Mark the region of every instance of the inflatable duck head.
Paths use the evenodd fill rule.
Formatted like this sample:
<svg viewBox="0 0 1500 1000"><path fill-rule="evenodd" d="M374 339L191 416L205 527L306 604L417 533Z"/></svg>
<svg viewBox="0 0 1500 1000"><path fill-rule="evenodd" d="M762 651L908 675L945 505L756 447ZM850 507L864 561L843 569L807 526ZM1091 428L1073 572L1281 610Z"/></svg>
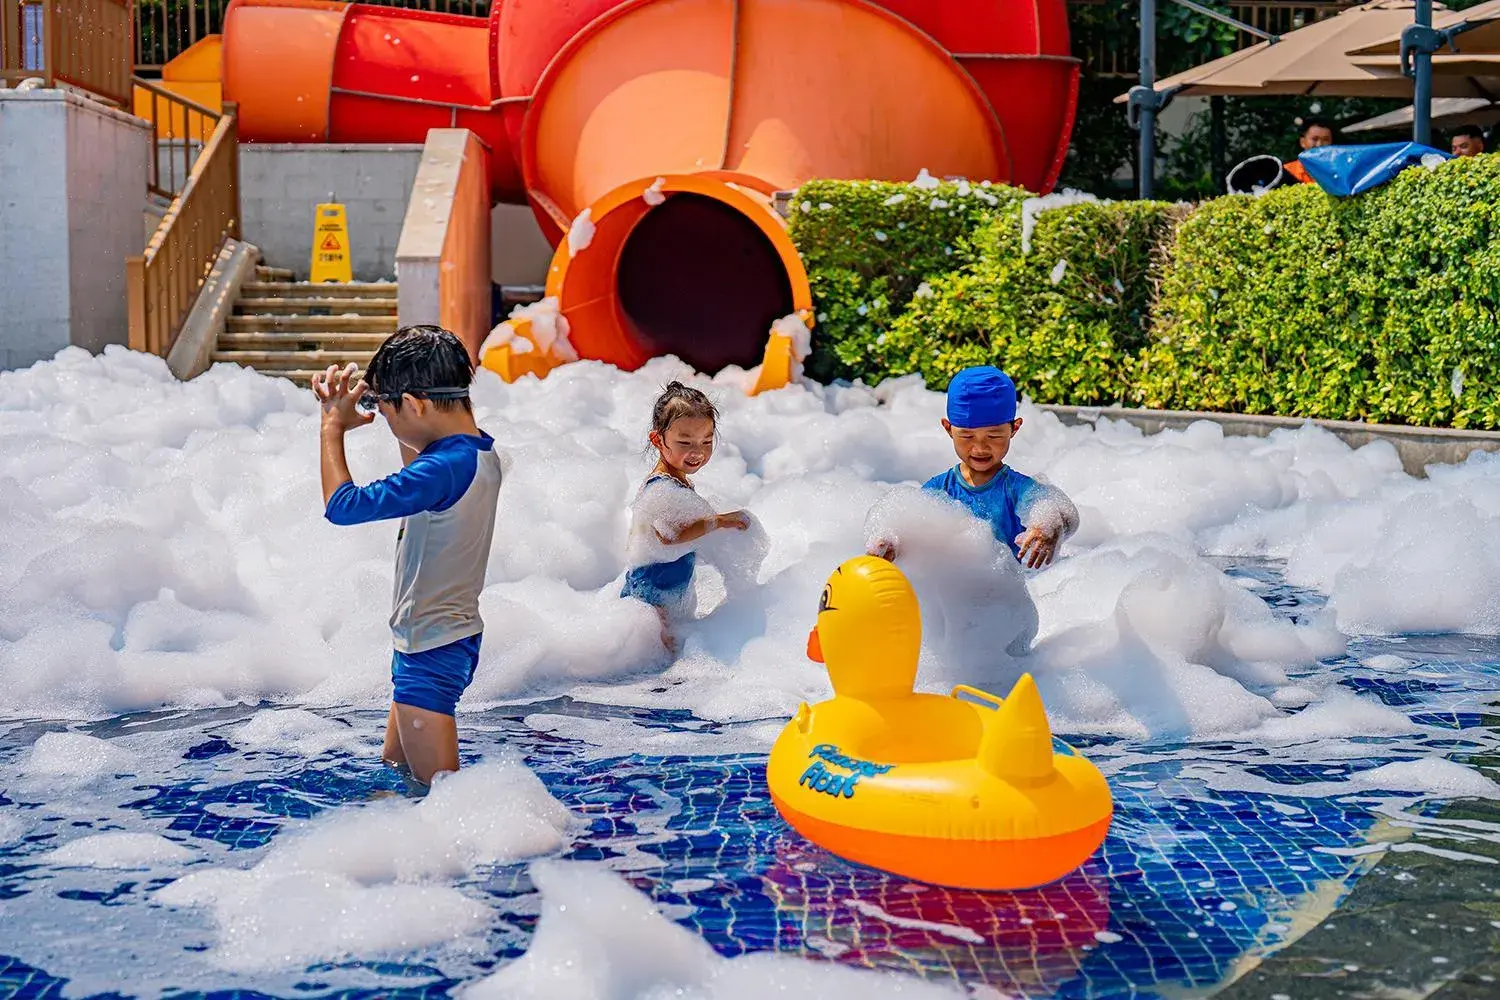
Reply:
<svg viewBox="0 0 1500 1000"><path fill-rule="evenodd" d="M914 690L921 640L921 617L915 593L905 575L889 561L874 556L858 556L840 565L829 579L821 595L816 625L809 636L808 657L825 665L836 694L863 700L909 696Z"/></svg>

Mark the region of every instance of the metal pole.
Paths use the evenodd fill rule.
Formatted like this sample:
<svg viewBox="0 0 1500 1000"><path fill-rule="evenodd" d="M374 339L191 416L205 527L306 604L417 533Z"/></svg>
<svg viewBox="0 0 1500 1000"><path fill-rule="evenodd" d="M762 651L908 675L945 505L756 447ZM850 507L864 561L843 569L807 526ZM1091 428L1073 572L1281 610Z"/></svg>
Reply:
<svg viewBox="0 0 1500 1000"><path fill-rule="evenodd" d="M1414 53L1413 139L1417 143L1430 146L1431 130L1432 66L1432 49L1424 45L1418 47ZM1419 29L1430 31L1432 22L1432 0L1415 0L1415 23Z"/></svg>
<svg viewBox="0 0 1500 1000"><path fill-rule="evenodd" d="M1227 167L1227 144L1225 114L1225 101L1223 96L1211 96L1209 100L1210 108L1210 170L1214 190L1223 190L1225 186Z"/></svg>
<svg viewBox="0 0 1500 1000"><path fill-rule="evenodd" d="M1159 106L1154 92L1156 79L1155 27L1156 17L1155 0L1140 0L1139 21L1140 33L1139 86L1147 99L1142 101L1138 110L1140 135L1139 140L1138 194L1141 199L1150 199L1153 194L1156 114ZM1430 4L1431 0L1417 0Z"/></svg>

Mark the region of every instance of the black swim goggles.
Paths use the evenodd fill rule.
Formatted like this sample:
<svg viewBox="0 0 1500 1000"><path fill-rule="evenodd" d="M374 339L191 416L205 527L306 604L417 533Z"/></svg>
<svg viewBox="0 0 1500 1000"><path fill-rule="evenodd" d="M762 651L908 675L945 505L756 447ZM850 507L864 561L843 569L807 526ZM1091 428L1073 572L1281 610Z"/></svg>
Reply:
<svg viewBox="0 0 1500 1000"><path fill-rule="evenodd" d="M356 404L359 409L371 413L377 412L380 402L396 403L402 396L408 395L418 398L434 400L452 400L468 398L471 391L466 387L435 387L431 388L407 389L392 393L378 393L369 388L360 396Z"/></svg>

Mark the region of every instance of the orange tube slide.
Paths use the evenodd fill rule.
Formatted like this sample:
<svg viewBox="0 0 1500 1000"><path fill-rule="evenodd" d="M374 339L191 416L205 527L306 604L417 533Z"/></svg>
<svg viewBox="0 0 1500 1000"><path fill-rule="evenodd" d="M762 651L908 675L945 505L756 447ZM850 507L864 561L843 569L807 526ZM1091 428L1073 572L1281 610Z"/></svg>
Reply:
<svg viewBox="0 0 1500 1000"><path fill-rule="evenodd" d="M1009 181L1016 155L1039 177L1057 155L1055 134L1040 149L1010 150L1003 123L1028 121L1025 107L999 116L975 75L1053 70L1044 62L957 55L889 6L867 0L550 0L542 6L511 0L486 20L320 0L234 0L225 18L225 95L241 104L241 134L252 141L420 142L431 127L468 127L491 148L496 200L528 200L556 250L547 292L558 297L579 354L632 369L655 355L673 353L703 371L759 362L773 320L812 306L807 277L769 198L815 177L909 180L925 167L935 175ZM566 41L515 33L525 14ZM1016 32L1042 37L1039 1ZM528 93L506 93L522 76L536 81Z"/></svg>
<svg viewBox="0 0 1500 1000"><path fill-rule="evenodd" d="M486 20L430 12L321 0L235 0L225 13L222 73L225 99L239 102L241 136L256 142L385 143L424 143L428 129L454 127L471 129L490 149L491 189L496 200L519 201L525 195L493 90L490 69L491 39Z"/></svg>

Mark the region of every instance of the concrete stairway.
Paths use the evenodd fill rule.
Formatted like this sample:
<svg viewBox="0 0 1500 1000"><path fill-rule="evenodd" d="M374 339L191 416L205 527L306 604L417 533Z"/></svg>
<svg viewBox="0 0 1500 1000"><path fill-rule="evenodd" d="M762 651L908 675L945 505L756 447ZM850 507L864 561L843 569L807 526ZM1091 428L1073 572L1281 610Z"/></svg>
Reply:
<svg viewBox="0 0 1500 1000"><path fill-rule="evenodd" d="M293 281L290 270L259 266L254 281L245 283L212 360L241 364L269 375L286 377L305 387L316 372L353 362L363 370L382 341L397 329L397 286L393 283L327 284Z"/></svg>

